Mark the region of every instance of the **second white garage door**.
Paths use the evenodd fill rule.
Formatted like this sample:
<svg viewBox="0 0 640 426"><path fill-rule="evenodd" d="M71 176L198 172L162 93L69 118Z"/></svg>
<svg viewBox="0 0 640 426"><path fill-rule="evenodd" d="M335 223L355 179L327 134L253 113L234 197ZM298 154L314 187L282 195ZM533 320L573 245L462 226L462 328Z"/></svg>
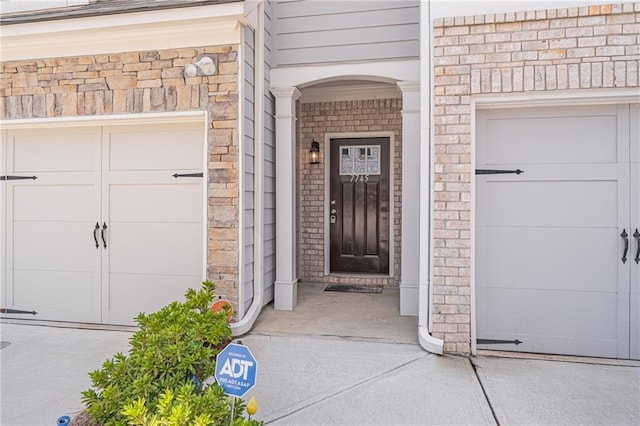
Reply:
<svg viewBox="0 0 640 426"><path fill-rule="evenodd" d="M7 180L6 254L7 273L3 292L5 308L38 311L37 319L113 324L131 324L138 312L153 312L170 301L180 299L188 287L198 287L203 277L204 230L203 217L203 131L199 124L156 124L152 125L85 127L11 131L6 133L7 175L13 177ZM36 180L20 178L35 175Z"/></svg>
<svg viewBox="0 0 640 426"><path fill-rule="evenodd" d="M479 111L477 117L476 241L477 336L479 348L620 358L640 358L638 288L640 284L636 257L640 240L634 234L640 225L638 214L640 184L638 174L638 108L626 105L538 108Z"/></svg>

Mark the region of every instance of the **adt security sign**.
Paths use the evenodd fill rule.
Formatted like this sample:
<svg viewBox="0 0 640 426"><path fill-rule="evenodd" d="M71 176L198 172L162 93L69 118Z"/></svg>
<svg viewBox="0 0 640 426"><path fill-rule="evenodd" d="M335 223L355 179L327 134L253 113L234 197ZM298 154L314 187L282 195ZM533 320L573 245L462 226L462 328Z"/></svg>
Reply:
<svg viewBox="0 0 640 426"><path fill-rule="evenodd" d="M224 390L227 395L241 398L252 388L255 386L257 373L257 362L247 346L232 343L227 346L217 355L216 362L216 368L214 376L218 383Z"/></svg>

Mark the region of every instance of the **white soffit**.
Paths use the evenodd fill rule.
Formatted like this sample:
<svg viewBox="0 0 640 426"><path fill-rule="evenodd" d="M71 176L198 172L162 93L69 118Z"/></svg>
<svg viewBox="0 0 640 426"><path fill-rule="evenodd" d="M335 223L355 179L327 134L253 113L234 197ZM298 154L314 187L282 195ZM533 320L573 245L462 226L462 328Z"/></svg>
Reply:
<svg viewBox="0 0 640 426"><path fill-rule="evenodd" d="M0 60L4 61L58 57L104 54L145 50L154 50L235 44L240 44L241 25L244 21L245 8L243 1L227 4L120 14L9 25L2 26L0 36Z"/></svg>

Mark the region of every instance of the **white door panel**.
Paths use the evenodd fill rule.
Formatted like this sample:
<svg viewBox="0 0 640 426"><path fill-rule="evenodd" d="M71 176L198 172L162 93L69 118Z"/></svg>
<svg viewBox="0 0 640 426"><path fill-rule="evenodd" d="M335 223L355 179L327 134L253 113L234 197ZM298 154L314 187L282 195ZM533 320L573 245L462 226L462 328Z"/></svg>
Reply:
<svg viewBox="0 0 640 426"><path fill-rule="evenodd" d="M201 178L195 178L196 182L176 184L175 182L163 184L147 184L111 185L110 194L110 222L122 221L133 222L182 222L201 223L202 217L202 187Z"/></svg>
<svg viewBox="0 0 640 426"><path fill-rule="evenodd" d="M82 181L88 181L86 185L78 184L55 184L41 185L43 181L52 181L45 176L39 174L39 180L33 183L13 187L14 221L45 221L49 222L62 221L96 221L96 210L99 206L99 194L96 187L98 182L91 183L92 176L75 176L61 179L58 175L57 180L69 181L73 178ZM80 204L78 200L84 200Z"/></svg>
<svg viewBox="0 0 640 426"><path fill-rule="evenodd" d="M640 104L633 104L630 108L630 140L636 142L631 145L631 180L633 189L631 192L631 214L632 220L630 230L630 234L634 236L636 232L640 233ZM629 253L631 274L630 285L630 295L631 317L630 325L631 355L631 359L640 359L640 261L635 260L640 253L640 240L634 237L631 244L630 255Z"/></svg>
<svg viewBox="0 0 640 426"><path fill-rule="evenodd" d="M551 293L552 297L548 297L547 290L531 289L524 289L495 288L487 291L487 299L496 301L495 306L503 308L486 311L488 330L499 330L512 334L548 336L582 339L607 339L612 341L617 339L617 300L615 293L607 293L599 294L592 292L570 291L559 291ZM577 309L565 309L568 305ZM528 344L526 339L522 339L524 345Z"/></svg>
<svg viewBox="0 0 640 426"><path fill-rule="evenodd" d="M100 304L100 292L95 280L96 272L87 272L44 270L15 270L13 276L14 287L13 298L15 305L18 309L35 310L38 314L35 319L49 319L61 321L90 322L95 323L100 321L100 315L97 309Z"/></svg>
<svg viewBox="0 0 640 426"><path fill-rule="evenodd" d="M108 129L106 137L109 165L108 171L158 170L191 169L202 171L202 131L190 125L178 125L174 124L169 126L124 126Z"/></svg>
<svg viewBox="0 0 640 426"><path fill-rule="evenodd" d="M23 176L36 176L37 180L23 180L7 181L7 272L5 289L6 307L21 310L37 310L39 319L54 320L100 321L99 287L100 283L100 252L96 249L93 234L95 223L100 214L100 131L94 128L76 128L72 129L24 130L7 132L7 173Z"/></svg>
<svg viewBox="0 0 640 426"><path fill-rule="evenodd" d="M24 172L43 172L94 171L99 155L99 151L95 145L98 135L95 128L81 128L77 129L50 129L44 132L20 131L12 133L13 141L9 154L13 162L13 171L17 173Z"/></svg>
<svg viewBox="0 0 640 426"><path fill-rule="evenodd" d="M633 221L629 231L631 235L630 250L628 255L631 272L630 283L630 293L631 319L630 323L631 359L640 359L640 236L640 196L640 163L633 163L631 166L631 175L632 181L638 189L632 193L632 215ZM640 123L640 118L635 122ZM635 140L640 140L640 136Z"/></svg>
<svg viewBox="0 0 640 426"><path fill-rule="evenodd" d="M617 209L605 209L601 205L614 205L618 202L618 181L569 180L531 181L528 175L520 181L501 181L486 182L481 194L487 205L482 209L486 219L485 225L556 227L560 226L579 227L605 227L616 228L618 223Z"/></svg>
<svg viewBox="0 0 640 426"><path fill-rule="evenodd" d="M178 223L131 223L111 222L108 232L109 257L110 269L111 273L129 273L163 275L200 275L202 261L202 229L201 224L195 223L190 224Z"/></svg>
<svg viewBox="0 0 640 426"><path fill-rule="evenodd" d="M173 300L181 299L187 287L199 287L203 268L203 240L206 236L203 226L203 177L172 177L176 174L203 172L202 131L190 125L158 125L154 126L124 126L106 128L103 149L103 198L110 201L103 206L103 218L108 224L108 248L105 252L104 269L110 273L103 276L103 322L130 324L137 313L154 311Z"/></svg>
<svg viewBox="0 0 640 426"><path fill-rule="evenodd" d="M95 223L87 222L17 222L14 223L13 268L18 269L49 270L64 271L98 272L95 261L97 250L92 236Z"/></svg>
<svg viewBox="0 0 640 426"><path fill-rule="evenodd" d="M181 299L187 287L199 287L203 269L205 230L203 223L204 199L204 177L174 178L173 173L201 173L204 162L203 135L200 125L163 124L151 126L116 126L16 131L7 133L4 145L8 174L37 175L37 180L6 181L7 213L6 249L7 283L3 290L2 307L38 311L36 319L121 324L131 324L139 311L152 312L175 299ZM100 228L94 233L97 222Z"/></svg>
<svg viewBox="0 0 640 426"><path fill-rule="evenodd" d="M490 288L534 289L549 291L584 291L608 293L617 293L617 281L610 278L618 276L618 251L619 237L609 229L587 228L496 227L487 227L479 240L483 246L477 246L479 262L477 268L479 273L491 284ZM582 244L579 256L575 255L577 243Z"/></svg>
<svg viewBox="0 0 640 426"><path fill-rule="evenodd" d="M536 164L556 164L617 163L619 151L617 135L619 120L618 105L606 106L560 107L552 108L528 109L528 115L523 118L521 109L501 110L498 115L490 111L478 111L477 138L484 141L482 146L478 146L477 155L478 164L489 165L496 165L517 163L521 165Z"/></svg>
<svg viewBox="0 0 640 426"><path fill-rule="evenodd" d="M522 174L478 175L476 179L476 240L477 338L484 339L524 342L519 345L485 346L492 349L629 358L630 326L635 308L630 303L630 265L621 261L623 241L619 234L631 224L630 194L640 188L629 176L630 141L629 132L629 105L541 108L479 111L477 122L477 169L525 170Z"/></svg>
<svg viewBox="0 0 640 426"><path fill-rule="evenodd" d="M482 304L482 299L490 299L500 304L498 309L488 307L484 312L487 331L482 338L504 340L519 340L523 343L515 347L519 351L541 353L548 353L552 347L553 353L607 357L619 357L618 349L617 305L616 294L611 294L595 299L593 293L573 292L555 292L551 295L532 290L490 289L477 301ZM500 350L515 350L505 345L499 345Z"/></svg>

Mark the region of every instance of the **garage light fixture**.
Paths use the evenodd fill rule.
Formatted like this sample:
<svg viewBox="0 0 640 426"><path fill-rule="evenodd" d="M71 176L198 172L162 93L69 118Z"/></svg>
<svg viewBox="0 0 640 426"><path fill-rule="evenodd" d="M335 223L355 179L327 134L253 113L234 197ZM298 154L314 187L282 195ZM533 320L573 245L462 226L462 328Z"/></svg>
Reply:
<svg viewBox="0 0 640 426"><path fill-rule="evenodd" d="M320 161L319 158L320 149L319 142L313 140L311 144L311 148L309 152L310 158L309 164L319 164Z"/></svg>
<svg viewBox="0 0 640 426"><path fill-rule="evenodd" d="M216 71L216 66L212 58L208 57L203 57L194 64L189 64L185 65L184 71L186 76L191 77L195 77L198 73L198 69L200 69L203 75L213 75Z"/></svg>

